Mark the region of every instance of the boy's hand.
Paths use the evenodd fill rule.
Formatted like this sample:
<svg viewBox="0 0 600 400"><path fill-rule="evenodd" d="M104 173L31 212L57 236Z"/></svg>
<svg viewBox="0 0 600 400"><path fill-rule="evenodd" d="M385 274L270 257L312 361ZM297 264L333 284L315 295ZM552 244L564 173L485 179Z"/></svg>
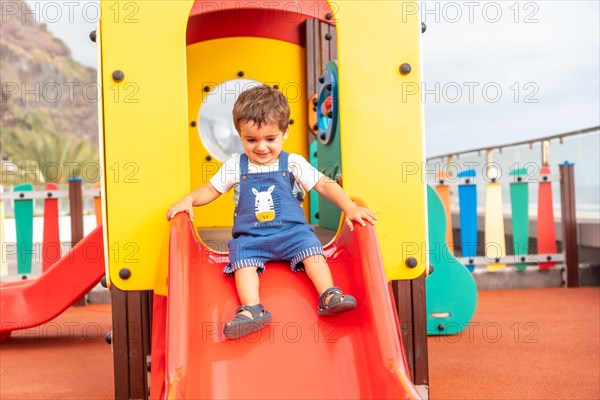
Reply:
<svg viewBox="0 0 600 400"><path fill-rule="evenodd" d="M345 211L345 222L352 232L354 229L353 222L351 221L356 221L362 225L362 226L366 226L365 220L374 225L377 218L375 212L363 207L361 207L353 203L353 206L346 210Z"/></svg>
<svg viewBox="0 0 600 400"><path fill-rule="evenodd" d="M168 210L166 216L167 221L173 218L177 213L182 212L187 212L191 221L194 217L193 206L193 200L187 196L172 205Z"/></svg>

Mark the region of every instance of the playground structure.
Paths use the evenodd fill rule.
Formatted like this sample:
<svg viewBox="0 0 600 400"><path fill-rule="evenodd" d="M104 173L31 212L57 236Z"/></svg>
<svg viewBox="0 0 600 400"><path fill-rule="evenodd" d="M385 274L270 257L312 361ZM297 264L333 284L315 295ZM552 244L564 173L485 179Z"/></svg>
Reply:
<svg viewBox="0 0 600 400"><path fill-rule="evenodd" d="M168 8L138 4L146 21L103 20L96 35L100 61L99 76L105 95L101 108L102 165L108 173L103 176L102 225L63 261L56 263L42 276L23 285L11 284L2 286L3 305L10 309L2 331L5 340L13 329L24 329L44 322L61 312L98 281L98 266L106 262L108 283L112 291L114 328L111 336L115 357L115 389L117 397L149 397L146 364L152 354L152 396L197 397L197 386L186 386L187 374L210 373L206 358L191 361L186 355L194 344L185 340L206 333L203 323L220 324L225 317L211 314L198 325L194 316L183 313L191 298L172 294L191 291L197 280L176 280L185 265L192 271L205 261L215 272L227 255L207 249L181 221L169 230L162 219L166 203L208 180L227 148L218 148L227 137L205 137L213 128L208 107L211 97L226 103L228 84L263 82L281 88L290 100L293 123L286 149L303 155L360 201L366 201L384 220L372 231L351 234L341 229L327 247L331 265L339 264L333 275L361 296L361 307L355 324L322 325L313 313L305 313L304 331L318 328L329 344L318 351L369 353L362 363L342 357L330 360L331 366L349 362L357 369L349 376L358 383L351 389L329 387L323 392L398 398L418 396L411 381L419 386L427 386L427 363L424 324L420 323L425 314L425 203L423 183L397 163L398 156L412 165L423 162L419 101L400 101L393 93L408 83L418 82L418 40L421 27L407 2L390 6L389 12L407 16L407 24L397 31L413 45L397 49L403 63L387 59L384 31L373 31L369 37L355 30L368 16L381 22L390 16L384 10L344 3L346 23L339 27L329 4L323 1L301 6L292 19L285 4L268 11L264 8L241 8L231 1L216 11L203 2L179 3ZM56 298L51 311L30 310L28 320L17 325L19 308L13 304L24 298L38 309L40 294L61 285L79 266L94 272ZM313 195L306 217L335 233L341 212L328 202ZM222 201L208 206L191 231L230 225L232 208ZM156 50L142 48L134 55L120 37L150 37L169 60L150 71L139 60L156 58ZM365 80L379 67L374 92L383 103L376 105L350 82ZM31 214L26 192L31 188L17 187L14 193L16 214ZM383 132L409 131L413 135L383 135L380 143L363 133L373 129ZM284 381L270 395L277 398L299 395ZM104 248L104 255L89 262L84 251L91 245ZM171 76L168 101L156 83L160 76ZM372 337L381 352L371 354L365 348L364 335ZM378 67L356 63L363 54L371 54ZM55 242L57 234L52 227L44 230L44 241ZM463 322L470 320L476 302L470 301L470 308L460 313ZM281 343L281 353L294 353L287 335ZM155 194L151 182L168 181L160 195ZM56 215L55 199L47 199L45 213ZM401 181L409 196L398 197L394 182ZM280 276L284 288L306 284ZM242 357L230 367L244 369L252 360ZM221 23L230 19L239 22L231 33ZM172 321L183 321L185 333L180 337L172 333L180 325ZM350 339L343 345L329 335L338 333ZM277 29L257 28L256 21L269 22ZM209 390L225 390L208 385L201 396L214 397ZM226 395L236 397L240 386L232 385ZM400 335L409 354L410 364L404 358ZM341 371L338 382L345 383L349 373ZM366 123L369 115L377 115L376 123ZM219 62L203 62L207 54ZM126 199L141 199L142 207ZM259 389L255 397L270 396ZM181 160L180 154L189 154L189 161ZM215 296L213 288L202 295ZM255 59L256 54L265 54L265 59ZM393 281L391 293L386 281ZM119 94L106 98L109 91ZM44 194L51 197L53 187ZM79 212L73 202L72 212ZM347 283L350 274L356 278Z"/></svg>
<svg viewBox="0 0 600 400"><path fill-rule="evenodd" d="M325 1L283 3L189 2L135 2L134 23L103 18L96 33L100 61L99 80L102 85L102 165L120 169L119 179L105 179L102 185L106 249L119 249L106 258L113 305L116 398L183 398L248 397L252 398L343 397L419 398L414 385L427 385L425 352L408 366L401 345L401 334L393 299L406 294L409 325L425 308L412 307L411 282L424 286L426 230L425 187L418 176L405 177L400 160L418 164L424 163L420 100L398 97L406 84L420 82L419 47L421 25L411 2L388 2L376 5L346 1L330 5ZM168 224L164 221L165 206L209 179L218 168L234 131L224 135L222 123L208 110L214 98L221 104L236 96L229 88L258 82L277 87L290 99L292 124L284 149L305 156L343 186L349 194L378 212L377 236L371 227L354 232L339 231L327 248L335 278L358 294L359 308L354 315L326 322L315 316L316 298L303 278L284 273L274 264L266 276L262 297L274 313L273 324L254 342L225 342L219 332L235 301L233 282L222 277L221 268L228 254L208 249L198 238L196 230L231 226L233 208L229 196L200 209L192 225L182 214ZM337 229L340 213L327 211L329 206L317 198L307 216L322 226ZM269 375L269 386L251 384L252 374L235 374L258 363ZM395 284L395 296L391 296L388 280L405 280L407 291ZM408 330L412 345L424 338ZM101 2L102 12L109 12L114 2ZM330 344L308 340L316 333ZM316 359L298 368L309 353ZM301 382L320 382L311 390ZM151 356L150 383L145 370ZM298 326L303 334L295 341ZM390 35L403 40L389 42ZM108 94L121 93L119 100Z"/></svg>
<svg viewBox="0 0 600 400"><path fill-rule="evenodd" d="M426 334L450 334L467 326L476 307L476 288L471 274L452 254L445 221L450 222L448 184L428 189L412 168L424 163L419 96L399 97L407 83L420 83L419 48L420 23L410 1L375 6L353 2L301 2L296 6L254 3L245 7L236 2L211 3L191 0L174 2L100 2L106 14L114 15L116 5L126 18L102 19L96 35L100 60L99 77L103 91L101 109L103 170L103 224L71 252L71 263L58 261L35 281L2 285L2 304L15 293L14 299L40 300L40 295L72 278L74 264L90 271L52 304L52 313L25 312L29 319L14 330L42 323L61 311L98 281L104 264L113 299L113 345L115 364L115 393L117 398L263 398L332 397L419 398L415 387L427 386L427 352L422 346ZM326 249L336 281L357 295L360 305L356 312L328 321L315 316L316 298L304 276L288 274L280 264L273 263L264 278L262 297L276 315L272 325L259 335L233 342L225 342L221 327L237 304L232 281L220 275L227 256L224 248L212 249L198 237L198 230L225 228L231 224L231 195L200 210L193 224L182 214L169 223L164 222L165 207L192 188L205 183L218 168L233 132L221 136L208 108L212 99L227 104L244 86L258 82L275 85L290 98L293 122L285 149L305 156L327 175L341 183L349 194L378 212L380 220L375 228L339 229ZM321 227L338 230L340 211L313 195L306 216ZM254 384L256 378L243 372L258 364L273 383L268 387ZM88 265L81 252L88 247L104 248L104 255ZM490 269L500 269L508 260L494 256ZM388 35L403 38L402 45L389 45ZM435 272L425 280L425 269L432 264ZM563 261L552 248L550 262ZM574 198L569 198L569 214L574 217ZM497 196L487 208L497 211ZM514 194L523 198L522 181ZM9 322L22 318L5 312ZM355 82L369 82L368 91ZM303 387L306 381L316 382L314 387ZM567 249L567 259L578 256ZM523 255L529 249L515 246ZM471 171L461 178L473 179Z"/></svg>

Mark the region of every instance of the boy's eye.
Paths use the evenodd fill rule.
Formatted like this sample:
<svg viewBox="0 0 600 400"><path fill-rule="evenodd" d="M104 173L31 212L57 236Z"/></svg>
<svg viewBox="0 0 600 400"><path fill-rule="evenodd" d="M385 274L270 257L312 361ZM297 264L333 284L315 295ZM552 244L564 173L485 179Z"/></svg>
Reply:
<svg viewBox="0 0 600 400"><path fill-rule="evenodd" d="M255 139L248 138L245 140L249 143L254 143L255 141Z"/></svg>
<svg viewBox="0 0 600 400"><path fill-rule="evenodd" d="M270 142L274 142L275 140L275 138L267 138L267 141Z"/></svg>

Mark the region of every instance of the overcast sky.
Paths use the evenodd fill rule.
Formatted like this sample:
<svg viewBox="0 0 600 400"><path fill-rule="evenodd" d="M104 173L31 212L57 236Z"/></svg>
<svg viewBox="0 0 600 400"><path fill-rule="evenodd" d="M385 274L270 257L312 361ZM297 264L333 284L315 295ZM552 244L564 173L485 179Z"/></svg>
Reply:
<svg viewBox="0 0 600 400"><path fill-rule="evenodd" d="M599 125L600 116L599 19L599 1L589 1L481 2L421 2L421 17L428 27L423 36L423 60L425 96L425 125L428 157L458 150L507 143ZM462 11L462 17L456 23L458 11Z"/></svg>
<svg viewBox="0 0 600 400"><path fill-rule="evenodd" d="M418 2L421 19L428 27L422 38L423 83L421 87L425 106L426 152L428 157L478 147L508 143L600 125L600 49L599 1L467 1L434 1ZM34 9L37 20L46 24L49 30L68 44L75 59L88 66L96 66L96 46L87 38L98 19L98 2L91 0L65 1L28 1Z"/></svg>

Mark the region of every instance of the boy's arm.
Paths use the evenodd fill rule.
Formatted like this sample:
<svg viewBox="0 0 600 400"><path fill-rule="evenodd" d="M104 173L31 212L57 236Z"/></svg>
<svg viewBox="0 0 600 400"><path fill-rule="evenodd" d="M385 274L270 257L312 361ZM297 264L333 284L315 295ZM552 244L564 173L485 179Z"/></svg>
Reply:
<svg viewBox="0 0 600 400"><path fill-rule="evenodd" d="M353 230L353 226L352 221L357 221L363 226L365 226L365 220L373 224L374 224L377 219L374 212L366 208L359 206L350 199L350 198L337 183L325 176L313 187L317 192L327 198L341 209L345 215L345 223L349 226L350 230Z"/></svg>
<svg viewBox="0 0 600 400"><path fill-rule="evenodd" d="M193 221L194 214L193 211L193 207L198 206L202 206L213 201L221 195L221 193L215 189L211 183L208 183L197 188L172 205L167 212L167 221L172 218L178 213L183 211L188 213L191 220Z"/></svg>

